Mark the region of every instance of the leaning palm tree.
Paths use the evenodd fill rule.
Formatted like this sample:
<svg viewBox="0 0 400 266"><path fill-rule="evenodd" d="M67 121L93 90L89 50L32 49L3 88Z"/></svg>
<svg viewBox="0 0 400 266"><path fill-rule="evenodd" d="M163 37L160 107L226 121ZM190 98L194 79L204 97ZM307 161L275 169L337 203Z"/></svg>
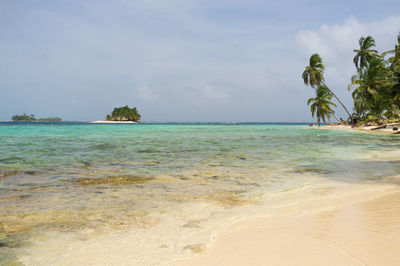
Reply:
<svg viewBox="0 0 400 266"><path fill-rule="evenodd" d="M367 66L370 59L377 56L378 55L376 50L370 49L375 46L375 41L372 36L368 36L366 37L361 37L359 40L360 49L354 49L353 52L357 53L353 59L353 61L358 71L359 71Z"/></svg>
<svg viewBox="0 0 400 266"><path fill-rule="evenodd" d="M317 123L319 127L320 125L320 120L322 119L324 123L326 118L327 119L329 123L330 116L334 114L334 112L331 106L337 107L336 106L333 102L331 102L332 95L329 90L326 86L322 85L323 86L319 86L316 90L316 97L314 98L309 98L307 102L309 106L311 102L312 103L310 107L312 114L312 116L316 115L317 119Z"/></svg>
<svg viewBox="0 0 400 266"><path fill-rule="evenodd" d="M319 54L313 54L310 58L309 66L306 66L304 71L302 75L303 80L306 85L310 85L311 87L316 88L320 87L321 85L325 86L328 91L332 94L344 109L347 113L350 119L352 117L350 113L346 107L344 105L328 86L325 84L324 79L324 75L323 75L325 67Z"/></svg>

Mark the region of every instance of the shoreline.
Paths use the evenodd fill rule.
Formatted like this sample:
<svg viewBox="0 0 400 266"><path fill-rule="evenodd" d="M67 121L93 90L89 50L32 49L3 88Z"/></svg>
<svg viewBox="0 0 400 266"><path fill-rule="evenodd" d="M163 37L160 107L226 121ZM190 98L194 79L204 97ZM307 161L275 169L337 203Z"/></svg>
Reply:
<svg viewBox="0 0 400 266"><path fill-rule="evenodd" d="M28 252L19 257L19 261L28 265L77 265L195 265L363 265L367 264L378 265L382 262L386 265L399 265L398 246L400 246L400 186L395 183L357 184L343 184L335 188L340 193L326 194L324 189L332 189L336 181L332 181L324 187L309 188L308 195L313 192L324 193L293 204L292 199L305 194L301 190L290 192L284 197L290 200L282 202L281 196L275 199L282 203L274 212L261 216L248 216L234 223L228 222L223 230L211 235L211 243L197 242L198 238L187 239L193 243L185 247L183 252L176 253L176 248L181 249L179 243L173 250L162 255L153 249L138 253L135 245L142 234L134 231L116 232L81 241L80 238L68 237L58 234L39 240L38 246L27 247ZM159 249L167 249L159 238ZM261 204L258 208L264 209L269 205ZM343 194L342 189L346 190Z"/></svg>
<svg viewBox="0 0 400 266"><path fill-rule="evenodd" d="M373 133L377 133L395 135L400 135L400 130L395 131L394 129L393 131L393 125L388 124L386 128L379 128L376 126L363 126L353 127L350 125L339 125L333 124L335 125L326 125L319 127L313 127L317 129L327 130L331 130L352 131L356 132Z"/></svg>
<svg viewBox="0 0 400 266"><path fill-rule="evenodd" d="M400 245L400 188L394 190L372 198L353 202L334 208L304 215L271 220L265 218L247 221L236 224L220 234L211 248L200 254L184 260L176 261L178 265L308 265L400 265L400 257L397 250Z"/></svg>

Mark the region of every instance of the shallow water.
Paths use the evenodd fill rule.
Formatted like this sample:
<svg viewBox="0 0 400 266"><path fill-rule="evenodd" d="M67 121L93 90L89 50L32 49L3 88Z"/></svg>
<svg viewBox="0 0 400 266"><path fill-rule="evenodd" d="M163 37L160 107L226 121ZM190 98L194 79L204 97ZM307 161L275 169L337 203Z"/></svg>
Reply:
<svg viewBox="0 0 400 266"><path fill-rule="evenodd" d="M146 255L151 250L151 258L162 254L166 258L178 253L202 252L221 227L250 216L271 214L282 204L291 204L312 197L332 195L353 185L378 184L399 184L400 162L395 155L391 160L380 160L379 153L396 153L400 147L400 138L395 136L310 129L305 125L259 124L157 124L109 125L73 123L2 123L0 130L0 262L16 262L19 256L29 256L29 249L56 235L60 242L51 242L53 247L42 254L43 258L56 257L63 253L63 245L70 237L83 242L112 233L131 232L140 244L137 248L138 260L143 263L159 263L163 260L146 260ZM308 191L293 198L287 196L299 191Z"/></svg>

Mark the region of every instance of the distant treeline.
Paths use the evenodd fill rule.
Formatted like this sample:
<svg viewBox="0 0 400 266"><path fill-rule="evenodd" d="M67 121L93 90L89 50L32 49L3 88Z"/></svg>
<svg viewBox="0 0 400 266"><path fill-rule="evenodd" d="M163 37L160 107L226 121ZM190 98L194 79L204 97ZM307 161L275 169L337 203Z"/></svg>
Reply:
<svg viewBox="0 0 400 266"><path fill-rule="evenodd" d="M12 121L21 121L19 122L25 121L30 122L34 121L41 122L58 122L62 121L62 119L58 117L40 118L37 119L33 114L28 115L25 113L22 115L15 115L12 117Z"/></svg>

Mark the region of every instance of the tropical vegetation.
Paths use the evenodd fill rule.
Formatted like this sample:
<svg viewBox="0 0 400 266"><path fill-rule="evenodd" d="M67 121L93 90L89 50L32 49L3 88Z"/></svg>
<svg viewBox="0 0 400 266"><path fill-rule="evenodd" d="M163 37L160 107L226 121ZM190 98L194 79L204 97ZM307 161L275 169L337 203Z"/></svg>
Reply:
<svg viewBox="0 0 400 266"><path fill-rule="evenodd" d="M114 109L110 115L107 115L106 120L109 121L131 121L138 122L141 118L141 117L139 113L136 108L137 107L131 108L129 108L126 104L126 106L114 108Z"/></svg>
<svg viewBox="0 0 400 266"><path fill-rule="evenodd" d="M36 120L39 122L58 122L62 121L62 119L58 117L50 117L46 118L40 118Z"/></svg>
<svg viewBox="0 0 400 266"><path fill-rule="evenodd" d="M324 74L325 67L319 54L313 54L310 59L309 65L305 67L302 77L305 84L311 86L315 91L315 97L308 100L308 105L312 102L311 108L312 116L316 115L318 122L321 118L325 123L325 118L329 119L334 113L332 106L336 106L330 100L333 95L346 112L348 116L347 122L353 124L358 123L363 124L368 123L381 124L388 120L391 121L400 119L400 32L394 49L380 53L375 49L375 41L372 36L362 37L359 40L359 49L354 49L355 57L352 59L356 69L356 74L352 76L348 89L351 91L351 95L353 99L353 111L352 115L340 100L329 87L325 83Z"/></svg>
<svg viewBox="0 0 400 266"><path fill-rule="evenodd" d="M36 121L36 119L33 114L29 115L28 116L25 112L23 115L16 115L12 116L12 121Z"/></svg>
<svg viewBox="0 0 400 266"><path fill-rule="evenodd" d="M332 106L337 107L335 103L331 102L332 95L327 87L323 85L320 85L316 90L316 97L314 98L309 98L307 102L309 106L311 102L312 103L310 107L312 114L312 116L316 115L317 119L318 126L320 126L320 120L322 119L325 124L327 119L329 124L331 115L334 116L334 112L332 108Z"/></svg>
<svg viewBox="0 0 400 266"><path fill-rule="evenodd" d="M58 122L62 121L62 119L58 117L41 118L37 119L33 114L28 115L25 113L21 115L16 115L12 116L12 121L21 122Z"/></svg>
<svg viewBox="0 0 400 266"><path fill-rule="evenodd" d="M306 85L310 85L312 87L317 90L319 87L324 86L329 93L332 94L344 109L351 118L350 112L348 110L345 106L336 95L325 83L324 75L323 75L325 68L324 64L322 63L322 59L319 54L313 54L310 58L309 66L306 66L306 67L302 75L303 80Z"/></svg>

